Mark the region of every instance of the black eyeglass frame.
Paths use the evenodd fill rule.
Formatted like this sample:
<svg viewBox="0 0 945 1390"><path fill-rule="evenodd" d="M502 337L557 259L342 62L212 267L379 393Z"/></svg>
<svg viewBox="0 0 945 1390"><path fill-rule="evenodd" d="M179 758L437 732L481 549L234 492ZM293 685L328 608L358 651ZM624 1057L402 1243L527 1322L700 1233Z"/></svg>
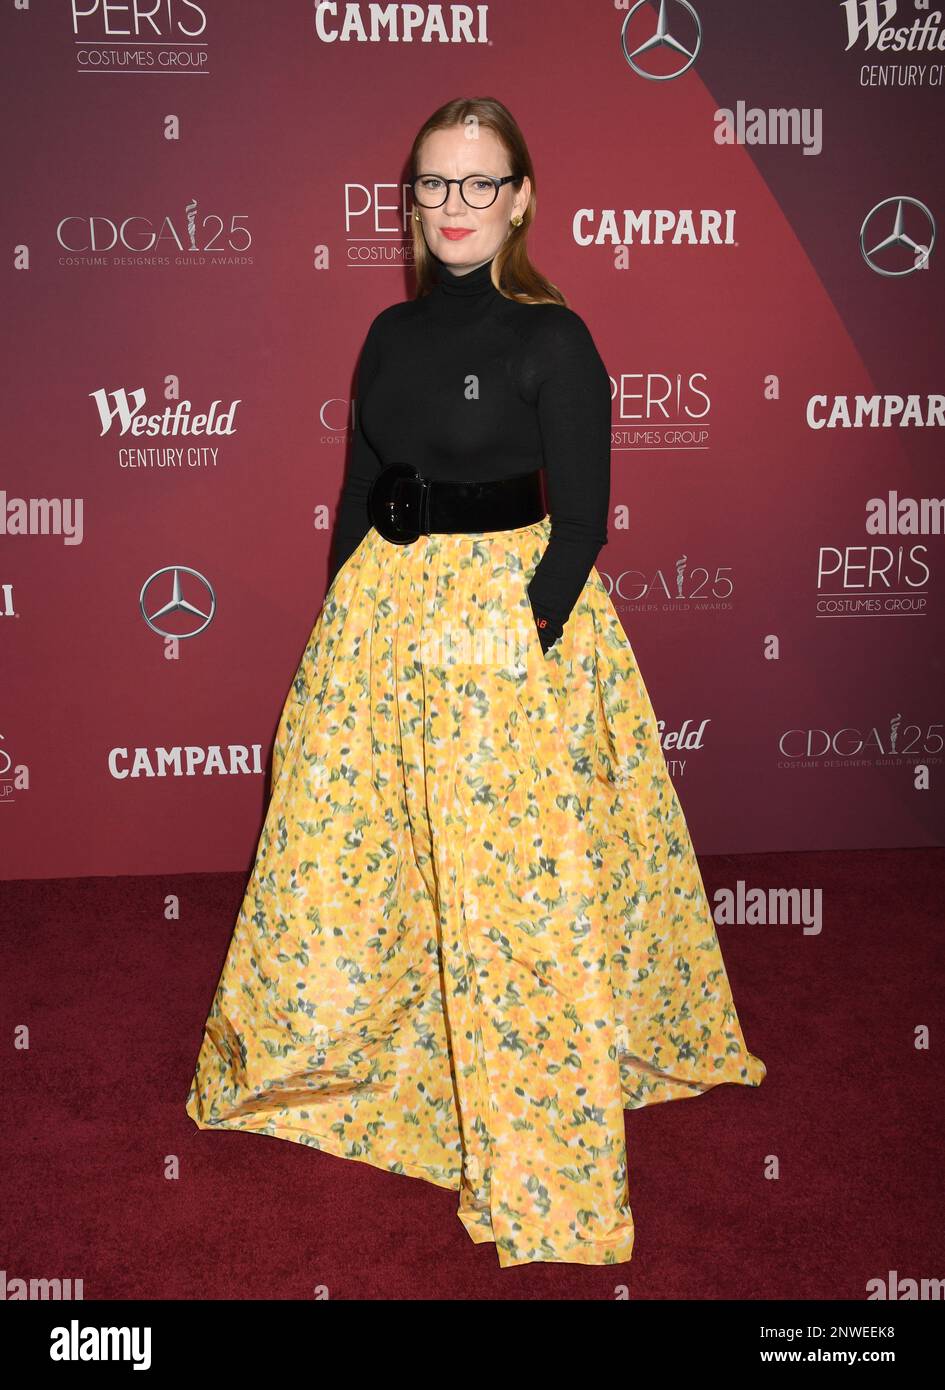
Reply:
<svg viewBox="0 0 945 1390"><path fill-rule="evenodd" d="M494 205L502 186L522 178L518 175L509 175L500 177L479 173L470 174L461 179L449 179L433 172L417 176L411 181L411 188L416 205L430 209L443 206L449 199L449 186L454 183L458 185L461 197L466 204L479 210ZM492 182L494 186L494 195L492 201L488 204L472 204L465 196L462 184L469 179L486 179ZM420 202L417 196L416 185L422 178L438 177L446 186L446 191L441 203L433 205Z"/></svg>

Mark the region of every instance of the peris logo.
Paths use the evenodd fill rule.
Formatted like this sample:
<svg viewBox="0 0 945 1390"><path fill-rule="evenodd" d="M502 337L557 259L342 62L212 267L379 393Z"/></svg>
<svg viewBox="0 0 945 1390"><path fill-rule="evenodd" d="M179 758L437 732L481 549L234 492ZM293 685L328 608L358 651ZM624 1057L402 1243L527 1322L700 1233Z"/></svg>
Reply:
<svg viewBox="0 0 945 1390"><path fill-rule="evenodd" d="M203 36L207 29L207 17L204 7L195 0L165 0L164 4L136 3L111 4L109 0L71 0L72 33L87 42L98 38L109 40L149 41L188 40Z"/></svg>

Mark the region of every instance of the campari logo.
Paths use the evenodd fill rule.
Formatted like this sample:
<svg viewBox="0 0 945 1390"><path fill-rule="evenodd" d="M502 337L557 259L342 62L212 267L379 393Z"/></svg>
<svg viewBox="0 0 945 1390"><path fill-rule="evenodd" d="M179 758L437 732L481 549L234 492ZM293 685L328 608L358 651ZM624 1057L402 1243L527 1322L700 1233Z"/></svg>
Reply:
<svg viewBox="0 0 945 1390"><path fill-rule="evenodd" d="M314 30L316 38L323 43L390 43L489 44L488 26L489 4L341 3L336 0L316 0L314 7Z"/></svg>

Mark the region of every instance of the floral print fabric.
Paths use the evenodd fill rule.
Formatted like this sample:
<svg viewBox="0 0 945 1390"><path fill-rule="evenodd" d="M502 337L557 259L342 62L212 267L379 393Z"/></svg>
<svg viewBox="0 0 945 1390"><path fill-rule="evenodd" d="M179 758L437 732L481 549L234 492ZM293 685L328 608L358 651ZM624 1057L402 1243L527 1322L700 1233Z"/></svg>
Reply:
<svg viewBox="0 0 945 1390"><path fill-rule="evenodd" d="M758 1086L766 1067L745 1045L688 828L665 764L655 716L626 635L595 567L557 644L543 655L525 587L550 537L550 517L514 531L423 536L409 545L393 545L372 528L339 571L318 616L282 711L273 753L271 798L252 871L205 1029L186 1109L199 1128L250 1129L457 1190L459 1218L474 1242L494 1242L501 1267L541 1260L599 1264L629 1261L635 1234L628 1193L624 1109L695 1095L722 1083Z"/></svg>

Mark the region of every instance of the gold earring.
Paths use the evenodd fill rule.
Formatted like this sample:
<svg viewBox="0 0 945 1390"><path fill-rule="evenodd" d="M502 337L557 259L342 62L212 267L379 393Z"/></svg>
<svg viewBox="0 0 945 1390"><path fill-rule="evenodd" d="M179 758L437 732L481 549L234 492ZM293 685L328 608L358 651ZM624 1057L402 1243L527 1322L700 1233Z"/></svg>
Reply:
<svg viewBox="0 0 945 1390"><path fill-rule="evenodd" d="M415 209L413 215L415 221L422 221L419 212Z"/></svg>
<svg viewBox="0 0 945 1390"><path fill-rule="evenodd" d="M523 217L519 214L516 214L511 217L510 221L513 226L518 227L522 225L523 221Z"/></svg>

